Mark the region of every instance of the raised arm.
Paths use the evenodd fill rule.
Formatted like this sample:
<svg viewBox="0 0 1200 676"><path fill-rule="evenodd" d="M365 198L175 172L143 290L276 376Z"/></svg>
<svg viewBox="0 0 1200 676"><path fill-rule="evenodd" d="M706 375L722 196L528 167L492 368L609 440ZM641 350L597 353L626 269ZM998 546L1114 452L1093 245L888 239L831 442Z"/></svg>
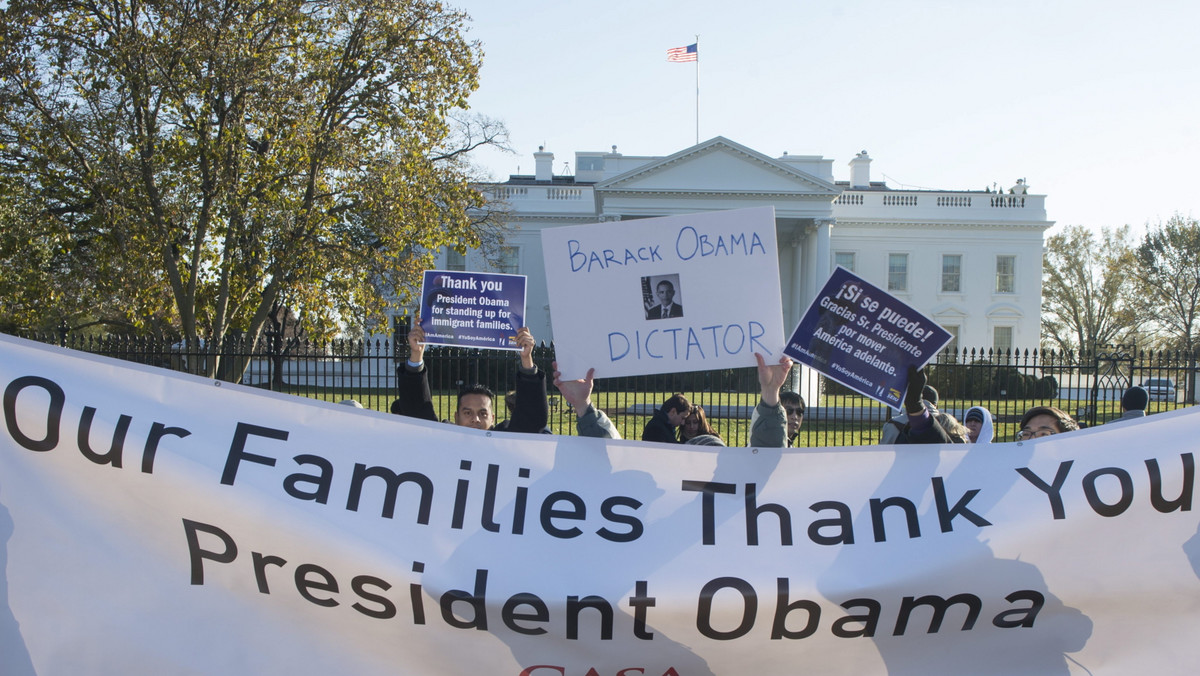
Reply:
<svg viewBox="0 0 1200 676"><path fill-rule="evenodd" d="M398 397L394 404L395 411L401 415L435 421L438 419L432 400L428 379L428 370L423 366L424 341L425 335L419 324L419 316L414 316L414 325L407 337L410 352L410 356L405 364L397 367L398 389Z"/></svg>
<svg viewBox="0 0 1200 676"><path fill-rule="evenodd" d="M527 327L523 327L518 330L516 337L516 343L520 349L519 353L521 368L526 371L530 371L536 368L532 357L532 353L535 346L535 340L530 331Z"/></svg>
<svg viewBox="0 0 1200 676"><path fill-rule="evenodd" d="M407 335L407 339L409 350L409 356L408 361L414 365L420 365L423 361L423 356L425 349L425 334L420 324L420 317L418 313L414 318L413 325Z"/></svg>
<svg viewBox="0 0 1200 676"><path fill-rule="evenodd" d="M908 417L908 425L896 440L900 444L930 444L953 443L947 432L928 410L923 402L922 397L927 380L927 376L924 370L909 366L908 373L908 381L905 392L904 407Z"/></svg>
<svg viewBox="0 0 1200 676"><path fill-rule="evenodd" d="M782 355L778 363L768 365L761 354L755 352L760 388L760 401L756 407L750 437L750 445L761 447L785 447L787 443L787 417L779 398L779 391L786 380L792 366L792 359Z"/></svg>
<svg viewBox="0 0 1200 676"><path fill-rule="evenodd" d="M546 427L549 420L549 408L547 398L545 373L539 370L533 362L532 355L535 340L528 328L523 327L517 332L516 342L520 348L520 365L516 379L517 405L507 431L533 433L541 433Z"/></svg>
<svg viewBox="0 0 1200 676"><path fill-rule="evenodd" d="M585 379L563 380L555 362L554 379L553 383L577 415L577 431L582 436L616 439L621 438L615 426L603 411L596 409L589 398L593 388L594 368L589 369Z"/></svg>
<svg viewBox="0 0 1200 676"><path fill-rule="evenodd" d="M757 364L761 400L769 406L779 406L779 393L790 372L793 363L791 359L786 356L782 356L777 364L766 365L765 360L761 354L755 353Z"/></svg>

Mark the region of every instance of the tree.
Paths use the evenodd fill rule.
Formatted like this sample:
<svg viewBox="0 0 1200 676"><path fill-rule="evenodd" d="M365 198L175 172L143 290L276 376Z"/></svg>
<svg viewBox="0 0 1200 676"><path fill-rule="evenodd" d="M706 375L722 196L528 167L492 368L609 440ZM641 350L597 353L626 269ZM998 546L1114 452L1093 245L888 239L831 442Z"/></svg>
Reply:
<svg viewBox="0 0 1200 676"><path fill-rule="evenodd" d="M1137 250L1137 271L1143 282L1144 302L1153 308L1156 323L1166 332L1176 347L1192 355L1197 347L1198 331L1200 320L1200 223L1194 218L1186 218L1177 214L1166 222L1149 228Z"/></svg>
<svg viewBox="0 0 1200 676"><path fill-rule="evenodd" d="M1142 303L1130 227L1102 229L1098 237L1089 229L1077 225L1067 227L1063 232L1047 238L1044 256L1042 318L1042 336L1064 350L1093 349L1097 346L1122 342L1134 335L1141 323Z"/></svg>
<svg viewBox="0 0 1200 676"><path fill-rule="evenodd" d="M256 338L282 301L298 312L311 335L329 335L344 317L381 317L390 298L405 299L438 248L484 246L500 232L481 195L472 185L471 148L507 142L504 126L465 114L467 96L476 88L481 49L461 35L466 16L431 0L239 0L75 3L69 0L11 0L0 15L0 184L22 211L2 213L4 270L14 266L26 280L62 291L51 298L69 310L143 327L149 318L163 317L186 337L220 340L232 331Z"/></svg>

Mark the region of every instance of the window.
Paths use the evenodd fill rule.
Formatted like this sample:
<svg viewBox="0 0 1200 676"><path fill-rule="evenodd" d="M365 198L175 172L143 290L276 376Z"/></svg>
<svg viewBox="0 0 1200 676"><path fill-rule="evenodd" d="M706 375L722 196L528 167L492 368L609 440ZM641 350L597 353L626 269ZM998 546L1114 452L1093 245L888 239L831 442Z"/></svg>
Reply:
<svg viewBox="0 0 1200 676"><path fill-rule="evenodd" d="M889 254L888 271L888 291L907 291L908 287L907 282L908 278L907 274L908 270L908 254L894 254Z"/></svg>
<svg viewBox="0 0 1200 676"><path fill-rule="evenodd" d="M604 156L581 156L577 155L576 160L576 167L577 171L604 171Z"/></svg>
<svg viewBox="0 0 1200 676"><path fill-rule="evenodd" d="M835 252L834 257L835 266L840 266L852 272L855 271L855 252Z"/></svg>
<svg viewBox="0 0 1200 676"><path fill-rule="evenodd" d="M1015 256L1011 255L1001 255L996 257L996 285L995 289L996 293L1015 293Z"/></svg>
<svg viewBox="0 0 1200 676"><path fill-rule="evenodd" d="M997 355L1003 355L1009 352L1013 349L1013 326L997 326L993 328L993 347Z"/></svg>
<svg viewBox="0 0 1200 676"><path fill-rule="evenodd" d="M500 248L500 253L497 268L499 272L509 274L518 274L519 270L519 255L520 251L519 247L511 246L505 246Z"/></svg>
<svg viewBox="0 0 1200 676"><path fill-rule="evenodd" d="M941 289L942 293L961 293L962 255L942 255Z"/></svg>
<svg viewBox="0 0 1200 676"><path fill-rule="evenodd" d="M960 328L957 324L950 326L942 326L946 331L951 334L951 340L942 351L944 356L942 361L957 362L959 350L959 338Z"/></svg>
<svg viewBox="0 0 1200 676"><path fill-rule="evenodd" d="M466 258L465 254L459 253L452 248L447 248L446 265L445 269L448 271L466 271Z"/></svg>

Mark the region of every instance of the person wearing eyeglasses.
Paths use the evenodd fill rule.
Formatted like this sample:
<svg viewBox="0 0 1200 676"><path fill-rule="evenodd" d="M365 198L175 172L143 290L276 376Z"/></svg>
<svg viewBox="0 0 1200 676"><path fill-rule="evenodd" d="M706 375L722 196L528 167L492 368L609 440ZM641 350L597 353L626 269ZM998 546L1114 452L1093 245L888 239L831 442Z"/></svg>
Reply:
<svg viewBox="0 0 1200 676"><path fill-rule="evenodd" d="M1020 430L1017 434L1017 441L1026 441L1066 432L1078 430L1079 426L1067 413L1057 408L1048 406L1039 406L1029 409L1022 418Z"/></svg>
<svg viewBox="0 0 1200 676"><path fill-rule="evenodd" d="M779 396L780 402L784 408L787 422L787 435L789 447L795 446L800 429L803 423L806 407L803 397L797 393L788 391L780 391Z"/></svg>

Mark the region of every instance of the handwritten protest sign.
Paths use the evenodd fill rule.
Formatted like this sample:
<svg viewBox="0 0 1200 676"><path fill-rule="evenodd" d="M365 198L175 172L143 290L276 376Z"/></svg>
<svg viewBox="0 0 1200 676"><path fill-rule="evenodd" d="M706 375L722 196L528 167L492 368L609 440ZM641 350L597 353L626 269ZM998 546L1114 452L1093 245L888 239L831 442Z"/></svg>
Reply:
<svg viewBox="0 0 1200 676"><path fill-rule="evenodd" d="M900 407L910 365L922 367L953 337L932 320L885 291L863 280L844 268L838 267L807 310L788 342L785 352L790 357L875 400L895 408Z"/></svg>
<svg viewBox="0 0 1200 676"><path fill-rule="evenodd" d="M558 365L566 378L582 377L594 366L597 377L607 377L753 366L755 352L777 359L784 345L774 213L773 208L766 207L544 229L541 233Z"/></svg>
<svg viewBox="0 0 1200 676"><path fill-rule="evenodd" d="M526 292L526 276L520 275L432 270L424 272L420 316L427 343L467 347L518 350L515 340L516 331L524 325Z"/></svg>

